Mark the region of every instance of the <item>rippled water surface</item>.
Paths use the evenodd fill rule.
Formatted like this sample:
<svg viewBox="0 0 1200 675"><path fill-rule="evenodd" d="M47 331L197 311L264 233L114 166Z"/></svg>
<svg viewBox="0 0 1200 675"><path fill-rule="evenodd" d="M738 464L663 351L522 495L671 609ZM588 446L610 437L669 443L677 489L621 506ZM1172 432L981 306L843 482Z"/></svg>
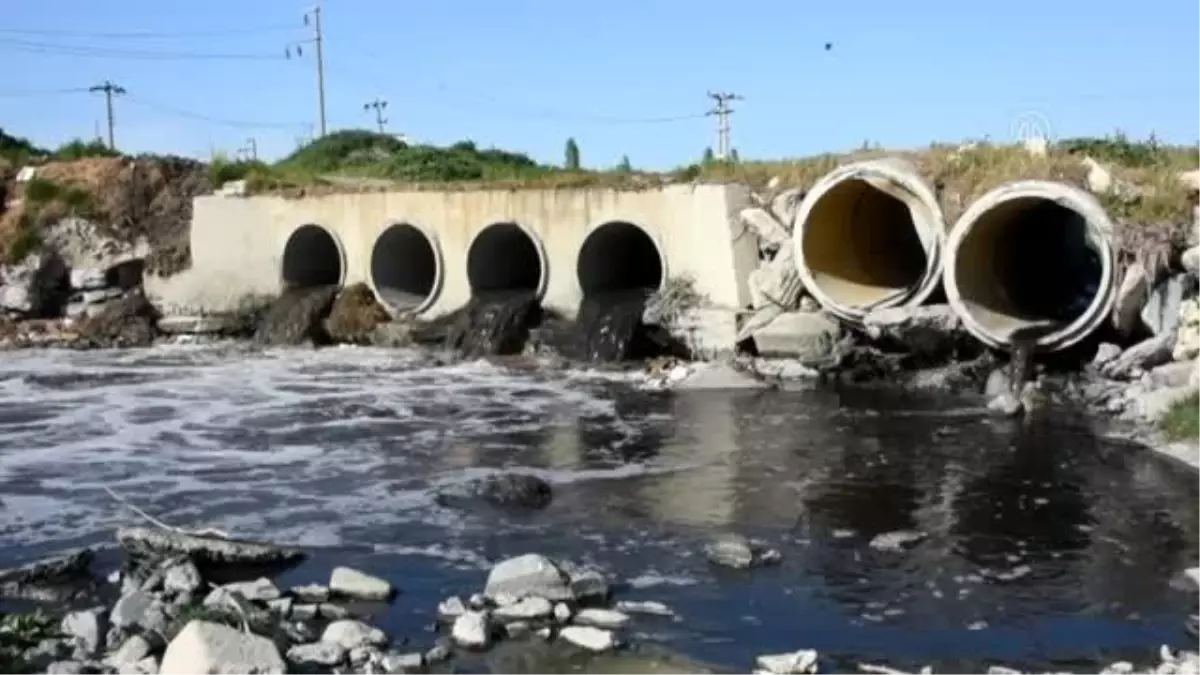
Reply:
<svg viewBox="0 0 1200 675"><path fill-rule="evenodd" d="M1172 587L1170 579L1197 559L1197 487L1195 475L1120 442L1097 440L1084 422L1059 415L1022 424L986 418L973 402L874 392L648 393L596 374L516 372L482 362L430 368L418 353L352 349L255 353L233 348L177 347L136 352L28 352L5 354L0 364L0 567L77 545L111 542L113 527L131 519L101 488L106 485L167 522L313 546L314 559L279 582L324 581L332 564L351 564L389 578L404 591L380 622L418 647L433 640L424 630L440 597L479 589L491 561L530 550L598 565L620 581L620 598L662 600L678 610L682 620L639 619L631 634L731 670L746 672L755 654L814 647L836 662L883 661L894 665L1006 663L1025 667L1087 667L1120 657L1146 663L1161 644L1191 644L1182 626L1197 597ZM535 471L555 484L554 502L543 512L519 515L438 506L433 493L498 467ZM707 537L733 531L761 538L784 554L781 566L744 573L713 569L700 552ZM908 553L881 552L867 546L874 534L901 529L920 529L930 536Z"/></svg>

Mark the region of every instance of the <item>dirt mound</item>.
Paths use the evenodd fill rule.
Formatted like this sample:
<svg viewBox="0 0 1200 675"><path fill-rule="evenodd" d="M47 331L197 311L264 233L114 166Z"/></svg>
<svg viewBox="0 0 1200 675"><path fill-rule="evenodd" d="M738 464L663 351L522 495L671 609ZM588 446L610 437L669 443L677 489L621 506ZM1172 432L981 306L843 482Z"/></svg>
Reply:
<svg viewBox="0 0 1200 675"><path fill-rule="evenodd" d="M368 344L371 340L374 329L380 324L388 322L391 317L384 307L377 301L373 292L366 284L358 283L345 288L337 297L325 322L326 333L336 342L355 344Z"/></svg>
<svg viewBox="0 0 1200 675"><path fill-rule="evenodd" d="M91 195L100 233L128 245L143 239L149 246L151 252L147 259L147 272L163 275L173 274L190 266L189 230L193 197L211 190L205 165L198 161L176 157L143 156L134 158L90 158L67 162L51 162L39 170L39 177L59 183L84 187Z"/></svg>

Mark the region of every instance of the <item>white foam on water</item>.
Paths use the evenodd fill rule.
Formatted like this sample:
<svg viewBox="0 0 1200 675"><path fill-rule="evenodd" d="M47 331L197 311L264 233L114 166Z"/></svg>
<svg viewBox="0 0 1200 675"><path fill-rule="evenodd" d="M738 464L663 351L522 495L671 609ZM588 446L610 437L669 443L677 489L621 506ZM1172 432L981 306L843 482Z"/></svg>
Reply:
<svg viewBox="0 0 1200 675"><path fill-rule="evenodd" d="M417 351L369 349L252 351L227 345L170 345L146 350L80 352L51 350L10 352L0 363L0 493L5 494L0 523L4 541L20 546L94 534L137 520L102 489L106 487L170 524L215 527L241 536L264 537L311 545L370 544L370 529L406 523L453 529L464 527L462 517L434 505L431 486L475 476L473 453L536 452L525 443L494 442L497 437L520 437L586 419L599 420L618 432L617 446L636 436L637 426L621 419L611 399L588 388L588 382L613 379L610 374L576 372L555 378L512 372L485 360L432 367ZM617 465L587 471L534 470L556 483L611 478L674 470L667 466Z"/></svg>

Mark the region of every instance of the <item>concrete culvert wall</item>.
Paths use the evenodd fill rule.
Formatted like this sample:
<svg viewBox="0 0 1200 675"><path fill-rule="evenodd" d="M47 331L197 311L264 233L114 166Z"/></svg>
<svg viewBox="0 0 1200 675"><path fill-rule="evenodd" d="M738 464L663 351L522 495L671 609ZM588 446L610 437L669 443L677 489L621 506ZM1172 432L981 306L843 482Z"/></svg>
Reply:
<svg viewBox="0 0 1200 675"><path fill-rule="evenodd" d="M547 261L545 253L540 243L520 225L510 222L491 224L481 231L471 242L467 255L467 276L472 293L476 295L510 291L533 291L540 295L545 289Z"/></svg>
<svg viewBox="0 0 1200 675"><path fill-rule="evenodd" d="M949 302L970 332L991 347L1010 348L1014 338L1031 342L1041 351L1055 351L1072 346L1096 330L1110 313L1115 299L1116 279L1111 222L1100 203L1090 194L1069 185L1043 181L1020 181L992 190L971 205L956 224L947 242L945 284Z"/></svg>
<svg viewBox="0 0 1200 675"><path fill-rule="evenodd" d="M420 312L435 301L442 280L442 256L436 241L419 228L409 223L398 223L390 226L382 232L373 245L370 262L371 280L378 298L391 312Z"/></svg>
<svg viewBox="0 0 1200 675"><path fill-rule="evenodd" d="M641 228L631 223L615 221L606 223L596 228L585 238L577 259L577 272L579 284L585 296L637 289L658 289L663 283L665 268L663 258L653 239Z"/></svg>
<svg viewBox="0 0 1200 675"><path fill-rule="evenodd" d="M820 179L806 195L798 211L793 234L796 267L806 288L825 309L844 320L858 323L871 309L924 303L940 283L945 221L935 195L913 166L902 160L885 159L860 162L843 166Z"/></svg>
<svg viewBox="0 0 1200 675"><path fill-rule="evenodd" d="M340 285L344 277L344 254L341 246L335 237L323 227L313 224L305 224L294 230L285 243L282 259L281 277L285 288L295 288L334 285Z"/></svg>

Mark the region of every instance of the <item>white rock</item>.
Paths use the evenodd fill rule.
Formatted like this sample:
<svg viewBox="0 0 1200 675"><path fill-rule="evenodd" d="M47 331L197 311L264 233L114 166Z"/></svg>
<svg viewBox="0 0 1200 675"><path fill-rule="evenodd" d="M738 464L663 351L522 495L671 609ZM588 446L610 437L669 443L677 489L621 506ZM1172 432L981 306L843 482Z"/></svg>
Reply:
<svg viewBox="0 0 1200 675"><path fill-rule="evenodd" d="M1194 276L1200 276L1200 246L1194 246L1184 251L1181 255L1181 264L1183 268Z"/></svg>
<svg viewBox="0 0 1200 675"><path fill-rule="evenodd" d="M1141 322L1155 335L1168 334L1174 333L1180 323L1181 306L1188 283L1185 275L1177 275L1154 287L1140 313Z"/></svg>
<svg viewBox="0 0 1200 675"><path fill-rule="evenodd" d="M152 646L143 636L135 635L126 639L116 651L108 655L103 661L114 667L120 667L124 665L131 665L139 661L152 653Z"/></svg>
<svg viewBox="0 0 1200 675"><path fill-rule="evenodd" d="M98 610L85 610L68 613L61 621L61 631L64 635L72 638L85 649L88 655L94 655L102 649L106 631L106 622L104 614Z"/></svg>
<svg viewBox="0 0 1200 675"><path fill-rule="evenodd" d="M287 661L300 666L310 666L331 667L340 664L346 656L347 651L342 645L335 643L322 641L316 643L296 645L287 650Z"/></svg>
<svg viewBox="0 0 1200 675"><path fill-rule="evenodd" d="M118 668L118 675L157 675L159 672L159 665L157 659L152 656L148 656L133 664L127 664Z"/></svg>
<svg viewBox="0 0 1200 675"><path fill-rule="evenodd" d="M669 607L663 603L655 601L618 601L615 606L616 610L630 614L642 614L667 617L671 617L675 616L675 612Z"/></svg>
<svg viewBox="0 0 1200 675"><path fill-rule="evenodd" d="M961 325L961 321L948 304L903 307L881 308L870 311L863 319L864 329L873 340L886 336L903 344L915 354L939 354L951 346Z"/></svg>
<svg viewBox="0 0 1200 675"><path fill-rule="evenodd" d="M565 603L557 603L554 608L553 614L556 621L560 623L565 623L569 621L573 613L571 608Z"/></svg>
<svg viewBox="0 0 1200 675"><path fill-rule="evenodd" d="M423 655L417 651L410 653L390 653L384 656L382 661L385 671L389 673L413 673L418 672L425 666L425 660Z"/></svg>
<svg viewBox="0 0 1200 675"><path fill-rule="evenodd" d="M831 351L841 332L839 323L822 313L785 312L778 315L766 325L759 328L753 332L755 344L760 354L766 357L793 357L805 364L821 363L830 356Z"/></svg>
<svg viewBox="0 0 1200 675"><path fill-rule="evenodd" d="M631 619L628 615L616 610L593 608L585 608L579 610L574 616L572 620L574 624L584 626L591 626L608 629L618 629L625 625Z"/></svg>
<svg viewBox="0 0 1200 675"><path fill-rule="evenodd" d="M164 576L164 587L166 591L173 593L192 593L200 589L203 583L199 570L194 563L189 560L168 568Z"/></svg>
<svg viewBox="0 0 1200 675"><path fill-rule="evenodd" d="M456 644L462 647L470 649L482 649L488 647L491 641L491 630L490 617L487 612L469 611L459 616L454 622L451 635Z"/></svg>
<svg viewBox="0 0 1200 675"><path fill-rule="evenodd" d="M348 650L365 645L385 646L388 641L386 634L381 630L360 621L349 619L342 619L333 622L328 625L322 634L321 641L337 644Z"/></svg>
<svg viewBox="0 0 1200 675"><path fill-rule="evenodd" d="M763 655L756 658L756 665L764 671L778 675L797 675L813 673L817 672L818 653L814 650L801 650L791 653Z"/></svg>
<svg viewBox="0 0 1200 675"><path fill-rule="evenodd" d="M1089 190L1096 194L1101 194L1109 192L1113 188L1114 182L1111 173L1097 162L1090 157L1085 157L1082 161L1083 166L1088 169L1086 180L1087 186Z"/></svg>
<svg viewBox="0 0 1200 675"><path fill-rule="evenodd" d="M1200 567L1193 568L1190 568L1184 571L1184 576L1191 580L1192 584L1196 587L1197 590L1200 590Z"/></svg>
<svg viewBox="0 0 1200 675"><path fill-rule="evenodd" d="M118 600L111 611L110 620L113 625L119 628L128 628L139 625L144 615L154 600L153 596L138 589L122 596Z"/></svg>
<svg viewBox="0 0 1200 675"><path fill-rule="evenodd" d="M1135 262L1126 267L1116 293L1112 314L1113 325L1120 334L1129 336L1136 327L1139 315L1146 301L1149 284L1148 276L1144 267L1141 263Z"/></svg>
<svg viewBox="0 0 1200 675"><path fill-rule="evenodd" d="M553 604L548 600L542 597L530 596L508 605L501 605L493 613L494 618L501 622L520 621L549 617L553 612Z"/></svg>
<svg viewBox="0 0 1200 675"><path fill-rule="evenodd" d="M1099 345L1091 363L1096 367L1100 367L1118 357L1122 351L1120 347L1114 344L1105 342Z"/></svg>
<svg viewBox="0 0 1200 675"><path fill-rule="evenodd" d="M1172 348L1172 358L1177 361L1190 361L1200 356L1200 301L1195 298L1191 298L1181 302L1179 312L1179 324L1175 342Z"/></svg>
<svg viewBox="0 0 1200 675"><path fill-rule="evenodd" d="M795 218L805 194L804 190L800 188L791 188L781 192L771 201L771 210L775 215L777 220L790 235L794 227Z"/></svg>
<svg viewBox="0 0 1200 675"><path fill-rule="evenodd" d="M70 272L70 284L72 289L79 290L92 290L104 288L107 284L105 270L92 268L73 268Z"/></svg>
<svg viewBox="0 0 1200 675"><path fill-rule="evenodd" d="M1196 192L1200 191L1200 169L1193 169L1188 171L1182 172L1179 176L1180 181L1192 192Z"/></svg>
<svg viewBox="0 0 1200 675"><path fill-rule="evenodd" d="M535 554L527 554L522 556L508 559L495 565L489 573L484 593L489 598L502 594L508 594L520 597L531 596L543 597L553 601L573 599L568 578L553 562L543 556Z"/></svg>
<svg viewBox="0 0 1200 675"><path fill-rule="evenodd" d="M221 587L229 592L238 594L248 600L266 601L276 599L282 596L280 589L266 577L252 581L227 584Z"/></svg>
<svg viewBox="0 0 1200 675"><path fill-rule="evenodd" d="M326 586L318 584L310 584L290 588L290 592L299 602L308 603L319 603L327 601L330 596L330 589Z"/></svg>
<svg viewBox="0 0 1200 675"><path fill-rule="evenodd" d="M448 620L456 618L464 613L468 611L464 602L457 596L452 596L439 603L437 611L439 617L443 620Z"/></svg>
<svg viewBox="0 0 1200 675"><path fill-rule="evenodd" d="M789 228L764 209L757 207L751 207L742 210L739 214L739 219L744 226L752 231L761 239L776 245L780 245L791 240Z"/></svg>
<svg viewBox="0 0 1200 675"><path fill-rule="evenodd" d="M612 649L617 646L617 641L611 631L593 627L572 625L562 628L558 636L574 645L593 652L602 652Z"/></svg>
<svg viewBox="0 0 1200 675"><path fill-rule="evenodd" d="M387 581L348 567L338 566L332 571L329 586L333 593L366 600L385 600L391 597L393 590L392 585Z"/></svg>
<svg viewBox="0 0 1200 675"><path fill-rule="evenodd" d="M201 621L191 621L167 646L160 668L161 675L185 675L197 673L220 674L254 673L258 674L285 673L287 669L285 663L273 641L253 634L245 633L225 625Z"/></svg>
<svg viewBox="0 0 1200 675"><path fill-rule="evenodd" d="M289 618L296 620L311 620L316 618L319 613L319 606L316 604L293 604L289 612Z"/></svg>

